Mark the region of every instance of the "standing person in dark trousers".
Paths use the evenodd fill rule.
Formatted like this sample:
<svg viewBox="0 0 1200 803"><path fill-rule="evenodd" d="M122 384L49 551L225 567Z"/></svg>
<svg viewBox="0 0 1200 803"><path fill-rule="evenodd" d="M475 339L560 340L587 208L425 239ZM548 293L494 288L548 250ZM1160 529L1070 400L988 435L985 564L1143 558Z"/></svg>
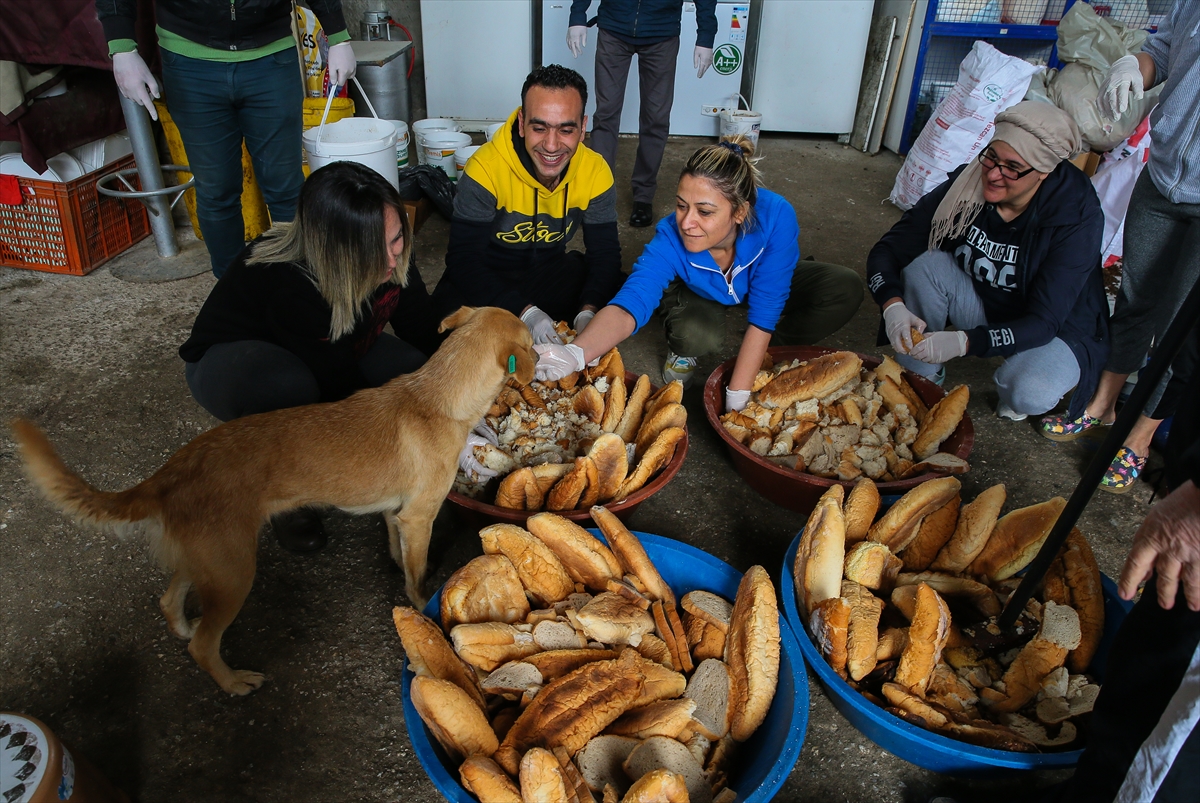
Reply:
<svg viewBox="0 0 1200 803"><path fill-rule="evenodd" d="M630 226L648 227L654 222L653 205L659 171L669 131L680 35L683 0L600 0L595 65L595 87L597 103L592 139L593 146L615 172L618 135L630 62L635 54L638 58L640 104L638 149L632 175L633 205ZM697 42L693 55L693 65L700 78L712 63L714 39L717 31L716 0L696 0ZM567 43L576 59L586 45L587 15L591 0L573 0L570 13Z"/></svg>
<svg viewBox="0 0 1200 803"><path fill-rule="evenodd" d="M295 222L279 223L242 251L212 290L180 351L188 385L198 404L222 421L288 407L340 400L363 388L375 387L420 367L440 343L435 317L423 282L412 261L412 230L397 191L377 172L356 163L336 162L313 172L301 190ZM276 535L284 547L300 553L321 548L327 539L317 512L303 508L271 518ZM382 331L390 322L396 335Z"/></svg>
<svg viewBox="0 0 1200 803"><path fill-rule="evenodd" d="M166 105L183 141L195 183L198 221L215 275L220 278L245 245L241 200L243 181L241 149L243 140L251 157L255 177L273 222L292 221L304 176L302 170L303 81L293 33L291 0L154 0ZM134 36L138 0L96 0L97 13L104 29L118 87L124 96L141 104L158 120L152 99L159 97L158 83L137 51ZM326 33L330 45L327 66L330 87L344 85L355 73L356 63L339 0L308 0Z"/></svg>
<svg viewBox="0 0 1200 803"><path fill-rule="evenodd" d="M474 154L458 181L444 273L432 296L444 315L463 305L502 307L521 317L538 343L562 343L555 329L555 321L566 320L579 332L616 292L622 280L613 177L605 160L582 143L586 122L587 87L582 75L558 65L549 65L530 72L522 89L522 104L509 118L506 126ZM587 254L565 248L580 229Z"/></svg>
<svg viewBox="0 0 1200 803"><path fill-rule="evenodd" d="M1141 98L1144 90L1164 82L1159 102L1151 114L1153 144L1148 161L1133 190L1125 220L1124 267L1111 324L1112 349L1099 382L1085 409L1042 419L1041 434L1054 441L1069 441L1114 422L1119 395L1129 374L1141 368L1152 342L1162 337L1192 285L1200 278L1200 25L1200 2L1177 0L1165 20L1147 39L1140 53L1123 57L1112 64L1102 83L1097 102L1103 116L1115 119L1127 111L1130 96ZM1178 357L1161 381L1100 484L1101 490L1122 494L1133 485L1144 468L1152 438L1162 420L1178 411L1178 382L1171 383L1174 371L1186 376L1196 370L1190 351Z"/></svg>

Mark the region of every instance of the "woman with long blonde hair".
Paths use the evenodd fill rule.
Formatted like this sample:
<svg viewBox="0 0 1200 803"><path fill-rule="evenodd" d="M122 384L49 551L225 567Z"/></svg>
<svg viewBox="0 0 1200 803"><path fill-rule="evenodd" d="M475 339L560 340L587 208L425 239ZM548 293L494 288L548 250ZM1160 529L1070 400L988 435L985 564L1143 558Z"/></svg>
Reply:
<svg viewBox="0 0 1200 803"><path fill-rule="evenodd" d="M537 369L538 379L553 380L580 369L644 326L657 308L664 319L668 349L663 371L663 381L682 380L686 386L694 374L698 358L718 349L724 339L727 308L746 303L749 322L726 393L726 409L742 409L749 399L751 385L769 345L809 345L839 330L856 313L863 296L863 282L853 270L839 266L800 260L798 222L792 205L780 195L762 187L751 140L741 136L699 148L688 161L678 182L675 214L662 219L622 289L571 344L536 346L541 355Z"/></svg>
<svg viewBox="0 0 1200 803"><path fill-rule="evenodd" d="M381 175L356 163L336 162L313 172L302 188L294 222L277 224L243 251L213 288L180 351L188 384L196 402L221 421L282 408L342 399L363 388L374 387L420 367L440 342L424 283L412 262L412 232L398 193ZM274 523L282 544L296 551L314 550L324 544L324 532L313 512L301 509ZM389 321L397 335L382 332Z"/></svg>

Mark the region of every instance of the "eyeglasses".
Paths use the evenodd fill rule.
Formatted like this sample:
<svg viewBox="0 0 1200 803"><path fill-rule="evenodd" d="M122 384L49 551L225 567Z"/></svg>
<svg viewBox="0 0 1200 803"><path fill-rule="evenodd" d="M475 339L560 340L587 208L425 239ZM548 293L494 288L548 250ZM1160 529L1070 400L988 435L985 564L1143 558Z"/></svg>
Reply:
<svg viewBox="0 0 1200 803"><path fill-rule="evenodd" d="M1002 177L1010 181L1015 181L1033 172L1035 168L1031 167L1021 171L1019 171L1008 165L1003 164L998 161L995 152L989 149L980 153L978 160L985 171L989 171L994 168L998 168Z"/></svg>

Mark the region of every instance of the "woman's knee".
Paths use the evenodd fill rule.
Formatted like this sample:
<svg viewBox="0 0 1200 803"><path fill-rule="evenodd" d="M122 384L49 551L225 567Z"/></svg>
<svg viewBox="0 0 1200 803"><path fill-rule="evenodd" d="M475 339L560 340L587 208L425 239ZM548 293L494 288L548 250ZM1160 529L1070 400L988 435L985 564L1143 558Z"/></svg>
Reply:
<svg viewBox="0 0 1200 803"><path fill-rule="evenodd" d="M1078 372L1063 371L1058 376L1052 377L1039 370L1022 370L1009 368L1007 363L995 372L994 379L1000 400L1015 411L1029 415L1038 415L1053 409L1061 400L1078 382Z"/></svg>
<svg viewBox="0 0 1200 803"><path fill-rule="evenodd" d="M699 357L718 350L724 340L724 325L716 325L712 322L693 318L684 317L673 321L668 321L665 326L668 344L672 351L680 356Z"/></svg>

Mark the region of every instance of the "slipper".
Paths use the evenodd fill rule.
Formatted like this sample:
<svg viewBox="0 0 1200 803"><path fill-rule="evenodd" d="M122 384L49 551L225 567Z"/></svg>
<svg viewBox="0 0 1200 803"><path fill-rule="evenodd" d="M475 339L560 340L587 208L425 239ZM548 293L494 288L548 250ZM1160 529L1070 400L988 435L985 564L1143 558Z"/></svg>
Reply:
<svg viewBox="0 0 1200 803"><path fill-rule="evenodd" d="M1111 426L1100 419L1092 417L1085 412L1078 418L1071 419L1064 415L1048 416L1041 419L1039 430L1044 437L1057 442L1070 442L1085 435L1090 431Z"/></svg>
<svg viewBox="0 0 1200 803"><path fill-rule="evenodd" d="M1139 456L1127 447L1121 446L1100 483L1099 488L1110 493L1125 493L1133 486L1146 464L1148 458Z"/></svg>
<svg viewBox="0 0 1200 803"><path fill-rule="evenodd" d="M639 228L650 226L653 222L653 209L651 203L639 202L634 202L633 209L629 222L630 226Z"/></svg>

